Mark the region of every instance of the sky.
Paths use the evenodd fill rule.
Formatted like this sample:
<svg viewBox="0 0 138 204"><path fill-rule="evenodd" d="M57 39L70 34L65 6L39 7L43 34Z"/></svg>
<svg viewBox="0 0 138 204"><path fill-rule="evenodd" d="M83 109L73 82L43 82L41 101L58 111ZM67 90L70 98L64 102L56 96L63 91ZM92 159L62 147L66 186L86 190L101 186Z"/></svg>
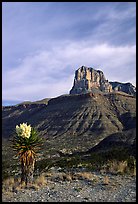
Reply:
<svg viewBox="0 0 138 204"><path fill-rule="evenodd" d="M124 83L129 82L136 86L136 2L2 2L2 99L3 105L13 105L25 101L34 101L46 98L52 98L64 94L68 94L73 85L75 70L84 65L96 69L103 71L106 78L110 81L118 81Z"/></svg>

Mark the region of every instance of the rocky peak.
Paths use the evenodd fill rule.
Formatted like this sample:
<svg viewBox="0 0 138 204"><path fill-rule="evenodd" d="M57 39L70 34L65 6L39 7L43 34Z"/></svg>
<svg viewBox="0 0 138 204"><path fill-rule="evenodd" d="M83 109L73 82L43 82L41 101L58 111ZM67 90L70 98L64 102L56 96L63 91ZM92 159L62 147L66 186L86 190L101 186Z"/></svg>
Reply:
<svg viewBox="0 0 138 204"><path fill-rule="evenodd" d="M115 91L119 91L124 92L130 95L136 96L136 87L131 84L132 83L128 83L114 82L108 82L112 85L112 89Z"/></svg>
<svg viewBox="0 0 138 204"><path fill-rule="evenodd" d="M76 70L75 74L74 83L72 89L70 90L70 94L78 94L92 92L93 89L96 89L105 92L112 92L112 86L105 77L102 71L98 70L94 70L96 69L89 67L83 66Z"/></svg>

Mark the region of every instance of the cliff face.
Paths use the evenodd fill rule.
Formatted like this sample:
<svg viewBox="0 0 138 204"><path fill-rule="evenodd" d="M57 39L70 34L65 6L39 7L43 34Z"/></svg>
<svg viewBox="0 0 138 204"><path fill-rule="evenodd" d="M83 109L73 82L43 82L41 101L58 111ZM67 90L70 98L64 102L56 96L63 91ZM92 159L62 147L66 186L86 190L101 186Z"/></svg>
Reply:
<svg viewBox="0 0 138 204"><path fill-rule="evenodd" d="M75 74L74 83L72 89L70 90L70 94L77 94L94 93L95 91L98 92L107 92L105 93L112 92L123 92L133 96L136 96L136 87L135 87L130 83L112 82L108 82L105 77L102 71L98 70L96 70L90 67L83 66L76 70Z"/></svg>
<svg viewBox="0 0 138 204"><path fill-rule="evenodd" d="M102 71L98 70L96 70L90 67L83 66L76 70L75 75L74 83L73 87L70 92L70 94L75 94L86 93L90 92L94 89L97 89L104 92L112 92L112 86L105 77Z"/></svg>

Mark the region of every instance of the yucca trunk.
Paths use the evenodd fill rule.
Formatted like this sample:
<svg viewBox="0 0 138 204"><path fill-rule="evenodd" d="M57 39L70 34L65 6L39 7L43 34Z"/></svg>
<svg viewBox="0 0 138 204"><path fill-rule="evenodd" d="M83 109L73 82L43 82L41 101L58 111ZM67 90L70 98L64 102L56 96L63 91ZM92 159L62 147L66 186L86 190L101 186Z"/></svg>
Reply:
<svg viewBox="0 0 138 204"><path fill-rule="evenodd" d="M25 182L26 186L28 183L32 183L33 181L34 167L35 162L31 164L32 165L27 166L22 163L21 166L21 172L22 170L21 177L21 182Z"/></svg>
<svg viewBox="0 0 138 204"><path fill-rule="evenodd" d="M22 170L21 175L21 183L24 182L25 182L26 186L28 183L32 183L33 182L33 178L34 170L35 160L34 156L30 150L28 151L27 151L22 155L21 162L21 172Z"/></svg>

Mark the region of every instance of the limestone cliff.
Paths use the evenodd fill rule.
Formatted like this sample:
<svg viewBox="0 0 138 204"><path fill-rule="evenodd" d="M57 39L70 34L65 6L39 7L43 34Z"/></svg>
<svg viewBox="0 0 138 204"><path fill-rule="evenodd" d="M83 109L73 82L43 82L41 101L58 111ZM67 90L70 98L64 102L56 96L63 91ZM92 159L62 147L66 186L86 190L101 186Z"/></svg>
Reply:
<svg viewBox="0 0 138 204"><path fill-rule="evenodd" d="M96 70L90 67L83 66L76 70L75 75L74 84L71 90L70 89L70 94L75 94L86 93L90 92L94 89L96 89L105 92L112 92L112 86L105 77L102 71L98 70Z"/></svg>

